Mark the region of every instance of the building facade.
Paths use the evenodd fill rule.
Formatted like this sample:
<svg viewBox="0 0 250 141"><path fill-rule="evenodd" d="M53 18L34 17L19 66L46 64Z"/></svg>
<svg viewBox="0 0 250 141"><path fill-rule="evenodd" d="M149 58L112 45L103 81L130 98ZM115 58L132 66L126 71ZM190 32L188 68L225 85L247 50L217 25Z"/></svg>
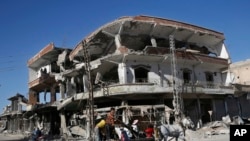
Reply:
<svg viewBox="0 0 250 141"><path fill-rule="evenodd" d="M16 95L9 98L8 100L12 101L11 102L11 104L5 107L5 108L3 112L0 116L0 118L3 124L2 128L0 131L2 131L6 130L10 133L20 133L24 131L25 130L24 126L24 122L23 115L25 112L25 107L23 108L24 104L25 106L28 100L22 95L18 93Z"/></svg>
<svg viewBox="0 0 250 141"><path fill-rule="evenodd" d="M51 134L61 134L68 138L73 137L89 138L91 134L94 121L92 115L97 112L101 115L106 115L112 106L116 108L116 118L126 124L130 124L134 119L138 119L142 123L139 128L144 129L149 122L155 124L162 123L172 123L176 111L181 110L181 116L190 116L196 125L212 121L219 120L226 115L235 116L245 113L242 109L243 104L249 103L246 97L239 98L237 94L242 93L242 89L237 89L233 77L238 76L237 72L242 70L233 69L231 63L230 56L224 43L225 38L223 33L202 27L181 22L156 17L144 16L136 16L132 17L123 17L106 24L99 28L83 39L76 45L74 49L57 47L52 43L48 44L38 53L28 61L29 75L29 97L26 115L30 123L36 123L29 126L31 130L33 125L43 128Z"/></svg>

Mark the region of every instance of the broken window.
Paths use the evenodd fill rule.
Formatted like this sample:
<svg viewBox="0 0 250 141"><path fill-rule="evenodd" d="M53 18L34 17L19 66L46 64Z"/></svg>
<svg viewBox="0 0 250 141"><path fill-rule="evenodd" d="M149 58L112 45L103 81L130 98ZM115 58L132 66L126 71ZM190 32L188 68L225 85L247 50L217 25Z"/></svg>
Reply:
<svg viewBox="0 0 250 141"><path fill-rule="evenodd" d="M77 75L79 76L74 77L74 81L76 90L76 93L84 92L83 81L83 76L81 75Z"/></svg>
<svg viewBox="0 0 250 141"><path fill-rule="evenodd" d="M110 84L114 83L118 83L119 82L118 71L118 66L115 66L113 67L104 74L103 73L103 78L102 76L103 80L101 81L108 82Z"/></svg>
<svg viewBox="0 0 250 141"><path fill-rule="evenodd" d="M51 72L54 73L60 73L60 67L55 63L57 62L52 62L51 65Z"/></svg>
<svg viewBox="0 0 250 141"><path fill-rule="evenodd" d="M156 38L157 46L160 47L165 47L169 48L169 40L167 40L164 38Z"/></svg>
<svg viewBox="0 0 250 141"><path fill-rule="evenodd" d="M183 78L184 84L192 83L191 82L191 70L187 69L184 69L183 72Z"/></svg>
<svg viewBox="0 0 250 141"><path fill-rule="evenodd" d="M138 66L134 68L135 78L135 82L139 82L140 83L144 82L148 82L148 77L149 67L145 66Z"/></svg>
<svg viewBox="0 0 250 141"><path fill-rule="evenodd" d="M211 72L205 72L206 79L207 85L208 89L209 88L213 87L213 80L214 82L213 73Z"/></svg>

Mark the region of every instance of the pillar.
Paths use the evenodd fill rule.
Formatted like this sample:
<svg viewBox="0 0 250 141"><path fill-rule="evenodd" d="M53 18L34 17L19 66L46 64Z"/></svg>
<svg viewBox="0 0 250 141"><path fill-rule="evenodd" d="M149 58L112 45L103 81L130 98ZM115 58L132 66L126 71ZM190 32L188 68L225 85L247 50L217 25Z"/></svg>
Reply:
<svg viewBox="0 0 250 141"><path fill-rule="evenodd" d="M127 71L126 64L124 63L120 63L118 66L118 70L119 80L120 84L126 84L127 82Z"/></svg>
<svg viewBox="0 0 250 141"><path fill-rule="evenodd" d="M64 99L65 97L65 86L63 82L60 82L59 85L60 89L61 99Z"/></svg>
<svg viewBox="0 0 250 141"><path fill-rule="evenodd" d="M88 87L89 84L88 77L85 73L83 76L83 82L84 92L89 92L89 85Z"/></svg>
<svg viewBox="0 0 250 141"><path fill-rule="evenodd" d="M56 91L55 86L52 86L50 91L51 95L51 100L50 101L51 103L56 101Z"/></svg>

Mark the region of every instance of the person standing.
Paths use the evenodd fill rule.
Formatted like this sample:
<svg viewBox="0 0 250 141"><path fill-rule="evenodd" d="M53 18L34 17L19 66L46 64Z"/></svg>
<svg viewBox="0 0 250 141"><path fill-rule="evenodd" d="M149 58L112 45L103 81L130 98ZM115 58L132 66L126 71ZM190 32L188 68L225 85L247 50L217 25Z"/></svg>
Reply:
<svg viewBox="0 0 250 141"><path fill-rule="evenodd" d="M101 141L102 140L100 136L100 131L104 126L105 128L105 120L99 115L97 115L95 123L96 123L95 130L94 128L95 132L95 141Z"/></svg>
<svg viewBox="0 0 250 141"><path fill-rule="evenodd" d="M138 123L139 120L137 119L135 119L132 124L131 127L132 125L132 130L136 132L137 134L139 132L137 123Z"/></svg>
<svg viewBox="0 0 250 141"><path fill-rule="evenodd" d="M108 140L112 138L113 138L112 132L114 129L115 115L115 108L112 107L110 110L110 111L107 115L105 122L106 122L105 126L106 132L106 139Z"/></svg>
<svg viewBox="0 0 250 141"><path fill-rule="evenodd" d="M151 125L150 123L145 131L146 135L146 138L153 138L154 130L152 123Z"/></svg>

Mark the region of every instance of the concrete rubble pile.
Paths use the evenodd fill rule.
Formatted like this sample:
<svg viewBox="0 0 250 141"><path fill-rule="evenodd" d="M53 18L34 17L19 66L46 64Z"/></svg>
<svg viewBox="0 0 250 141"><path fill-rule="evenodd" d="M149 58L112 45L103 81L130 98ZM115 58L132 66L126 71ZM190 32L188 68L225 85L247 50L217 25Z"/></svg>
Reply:
<svg viewBox="0 0 250 141"><path fill-rule="evenodd" d="M218 138L223 135L225 135L228 137L229 137L230 129L230 125L241 125L246 124L240 116L235 116L231 118L229 117L231 116L227 115L221 118L223 119L220 121L215 121L207 123L200 128L195 130L189 130L191 129L186 130L186 139L189 140L196 140L205 139L209 140L210 139L214 139ZM249 124L249 119L247 119L247 120Z"/></svg>

